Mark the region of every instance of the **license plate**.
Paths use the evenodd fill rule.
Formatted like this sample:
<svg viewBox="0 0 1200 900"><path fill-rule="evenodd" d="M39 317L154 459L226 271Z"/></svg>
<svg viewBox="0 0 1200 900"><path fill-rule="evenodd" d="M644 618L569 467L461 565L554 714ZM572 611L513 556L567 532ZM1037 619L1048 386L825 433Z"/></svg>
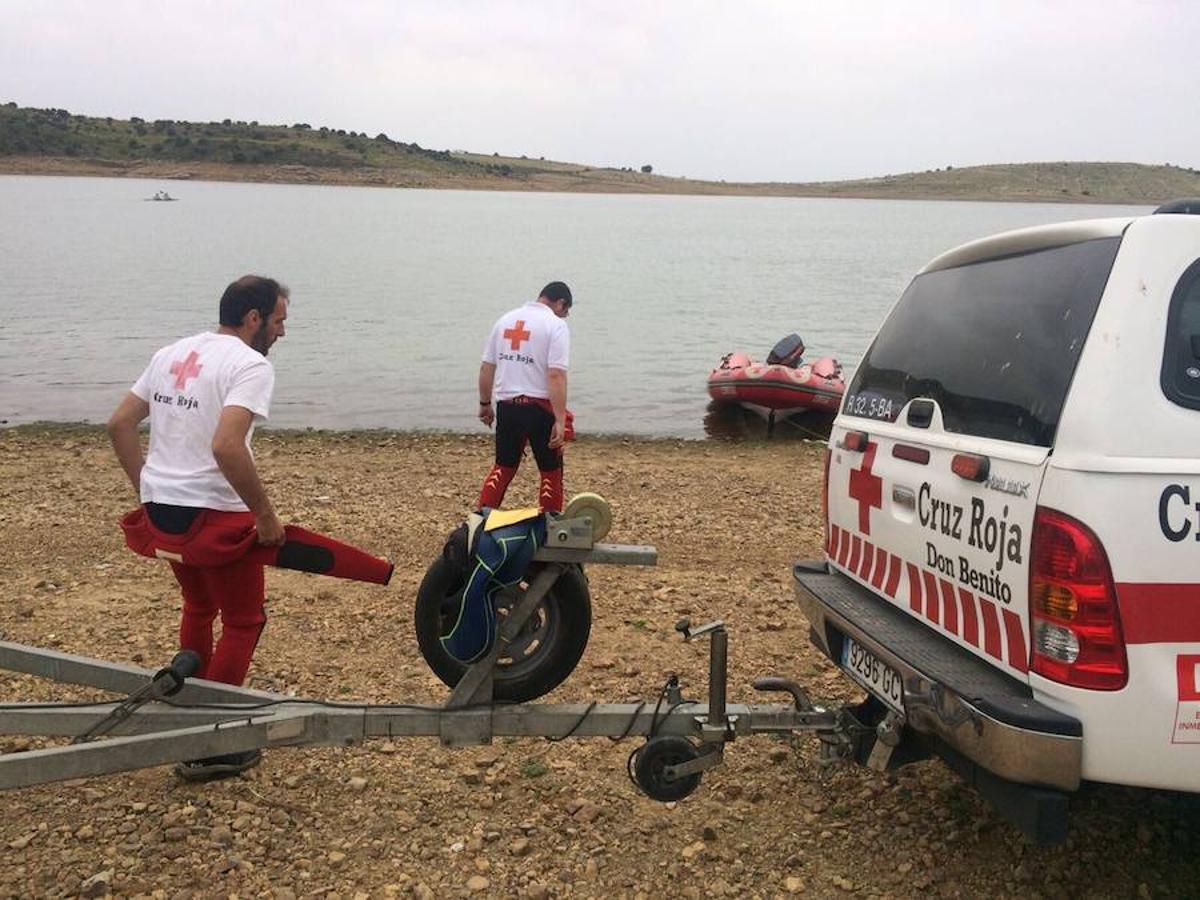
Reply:
<svg viewBox="0 0 1200 900"><path fill-rule="evenodd" d="M903 684L901 675L868 650L848 636L844 638L841 664L844 671L854 680L895 711L903 713Z"/></svg>

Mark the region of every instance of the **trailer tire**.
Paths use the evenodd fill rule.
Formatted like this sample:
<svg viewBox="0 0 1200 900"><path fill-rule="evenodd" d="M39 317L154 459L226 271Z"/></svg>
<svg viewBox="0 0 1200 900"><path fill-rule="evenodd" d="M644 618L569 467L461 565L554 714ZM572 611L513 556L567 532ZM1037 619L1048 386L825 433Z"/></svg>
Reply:
<svg viewBox="0 0 1200 900"><path fill-rule="evenodd" d="M498 662L494 679L494 699L507 702L527 702L548 693L560 684L574 671L586 648L590 633L591 609L587 579L581 567L572 565L566 567L532 615L512 649L513 653ZM440 555L429 567L419 588L414 615L415 628L421 654L436 676L449 687L455 687L469 667L449 656L439 639L449 628L448 618L457 608L458 596L463 586L462 576ZM536 575L540 565L535 563L530 568L521 589Z"/></svg>
<svg viewBox="0 0 1200 900"><path fill-rule="evenodd" d="M634 753L631 759L631 773L636 784L648 797L661 802L669 802L681 800L694 792L701 782L701 773L697 772L671 780L666 778L665 768L682 764L697 759L700 754L698 749L692 742L681 736L658 736L651 739Z"/></svg>

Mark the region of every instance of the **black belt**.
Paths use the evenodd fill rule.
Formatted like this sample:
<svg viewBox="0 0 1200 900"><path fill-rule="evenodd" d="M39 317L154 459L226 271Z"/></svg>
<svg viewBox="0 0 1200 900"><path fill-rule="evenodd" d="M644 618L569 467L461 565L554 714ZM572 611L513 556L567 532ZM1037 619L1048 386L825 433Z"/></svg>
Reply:
<svg viewBox="0 0 1200 900"><path fill-rule="evenodd" d="M548 398L542 398L532 397L525 395L518 395L514 397L499 401L501 403L509 403L518 405L531 404L538 405L549 402Z"/></svg>

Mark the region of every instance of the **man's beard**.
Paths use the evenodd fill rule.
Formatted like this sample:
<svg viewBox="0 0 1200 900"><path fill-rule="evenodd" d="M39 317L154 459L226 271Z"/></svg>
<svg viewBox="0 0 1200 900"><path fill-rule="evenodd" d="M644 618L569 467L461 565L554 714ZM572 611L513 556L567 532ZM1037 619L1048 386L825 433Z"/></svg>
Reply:
<svg viewBox="0 0 1200 900"><path fill-rule="evenodd" d="M269 323L264 320L252 338L250 344L252 348L264 356L268 355L270 344L268 340L268 333Z"/></svg>

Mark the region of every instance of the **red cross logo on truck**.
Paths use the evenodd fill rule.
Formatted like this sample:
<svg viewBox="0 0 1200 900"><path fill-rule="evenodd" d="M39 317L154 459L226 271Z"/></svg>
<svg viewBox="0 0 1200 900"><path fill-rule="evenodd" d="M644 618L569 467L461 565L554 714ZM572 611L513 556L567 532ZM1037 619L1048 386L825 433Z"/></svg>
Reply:
<svg viewBox="0 0 1200 900"><path fill-rule="evenodd" d="M873 473L872 469L878 445L873 442L868 442L864 455L861 468L851 471L849 477L849 496L859 503L859 530L865 535L870 535L870 508L882 508L882 478Z"/></svg>
<svg viewBox="0 0 1200 900"><path fill-rule="evenodd" d="M503 333L503 337L511 342L510 344L512 351L518 351L522 343L527 340L532 336L530 331L524 329L525 324L525 320L517 320L513 328L506 329Z"/></svg>
<svg viewBox="0 0 1200 900"><path fill-rule="evenodd" d="M197 377L204 366L195 364L199 358L197 352L192 350L185 360L172 362L169 373L176 376L174 387L178 390L185 390L189 379Z"/></svg>

